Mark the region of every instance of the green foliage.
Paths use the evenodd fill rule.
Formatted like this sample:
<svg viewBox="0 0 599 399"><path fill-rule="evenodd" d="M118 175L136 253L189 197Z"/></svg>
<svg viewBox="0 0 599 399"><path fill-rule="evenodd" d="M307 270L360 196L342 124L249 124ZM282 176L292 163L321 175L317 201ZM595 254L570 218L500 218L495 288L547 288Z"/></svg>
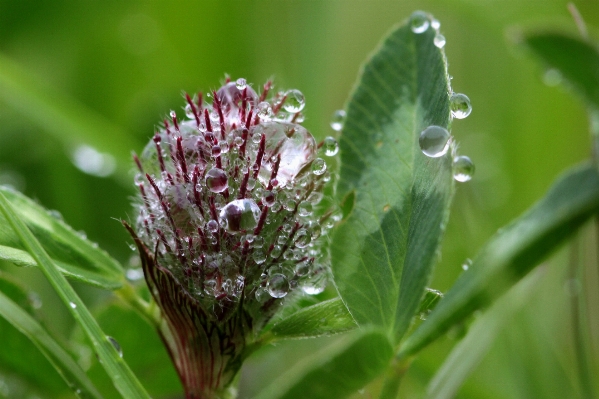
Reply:
<svg viewBox="0 0 599 399"><path fill-rule="evenodd" d="M365 65L358 84L347 106L347 117L340 142L341 160L340 178L337 196L341 200L355 192L355 202L351 212L335 231L332 247L333 271L337 288L348 309L359 325L375 325L385 328L398 342L408 327L428 283L448 214L453 184L450 153L439 158L431 159L423 155L418 143L421 132L430 125L447 127L449 123L449 88L443 52L433 44L434 28L417 35L406 24L393 32Z"/></svg>
<svg viewBox="0 0 599 399"><path fill-rule="evenodd" d="M522 216L498 232L482 249L467 272L460 277L427 319L403 344L400 351L400 356L410 356L444 333L452 326L462 321L476 310L491 303L551 253L562 242L573 235L582 224L599 212L599 174L595 166L587 164L570 171L560 178L543 199Z"/></svg>
<svg viewBox="0 0 599 399"><path fill-rule="evenodd" d="M121 266L113 258L86 239L82 237L66 224L34 202L16 191L0 187L0 193L5 196L15 210L19 218L23 221L36 237L64 275L75 280L105 289L116 289L122 285L123 275ZM19 266L29 267L38 265L33 257L28 253L25 245L21 241L17 233L11 227L4 216L0 216L0 259L7 260Z"/></svg>
<svg viewBox="0 0 599 399"><path fill-rule="evenodd" d="M269 378L251 382L254 370L244 369L240 378L253 387L257 398L345 398L366 386L370 397L382 390L381 399L397 398L401 378L408 380L403 397L420 396L427 384L429 397L503 398L511 395L499 387L477 381L478 390L458 391L470 374L492 351L506 330L514 330L524 369L536 368L537 382L516 375L526 397L549 397L553 385L565 380L577 387L580 358L539 338L547 330L540 314L557 313L551 304L529 319L530 338L522 338L511 320L529 300L538 275L524 276L599 212L599 175L595 166L585 163L562 176L538 203L484 244L473 264L453 283L459 260L475 252L492 231L540 196L556 171L586 156L582 119L569 98L560 98L529 78L530 72L505 52L500 29L513 22L492 6L450 1L436 11L447 21L448 52L457 81L478 95L475 116L454 133L465 149L479 155L480 180L459 189L440 269L432 285L450 289L444 297L427 288L439 255L454 189L451 167L452 151L440 158L425 158L417 144L421 130L432 124L450 128L449 95L451 90L444 50L434 46L435 28L416 35L407 23L392 31L367 62L346 106L347 117L340 141L341 168L335 197L344 217L334 233L331 247L334 281L339 295L328 291L317 302L277 319L247 348L270 367ZM143 9L171 31L163 36L162 56L122 55L111 46L114 17L90 8L94 23L81 23L80 31L103 38L69 52L79 55L63 69L63 53L56 55L58 71L43 62L54 42L41 33L37 49L22 45L18 23L5 18L4 46L0 55L0 100L9 105L4 130L13 134L0 137L2 164L32 162L36 166L23 173L36 184L25 193L77 216L72 225L93 230L107 214L122 219L127 198L112 193L132 184L127 172L129 151L141 148L126 131L137 130L150 137L156 116L178 103L163 93L212 85L224 62L246 77L275 72L282 73L281 86L306 87L308 125L316 136L325 136L327 106L311 108L312 101L340 102L350 77L341 65L350 65L389 19L398 20L393 7L414 7L408 2L404 5L355 5L356 11L338 9L327 3L312 6L322 20L280 4L294 18L268 18L266 7L238 10L219 4L217 12L177 13L159 7ZM79 387L87 397L149 397L170 397L180 392L180 384L154 328L160 322L144 288L135 289L124 281L122 265L41 206L13 190L0 187L0 259L21 266L39 266L64 306L46 300L43 310L51 323L60 322L64 311L77 322L72 341L81 346L93 345L92 368L85 374L67 351L66 339L56 340L30 304L22 284L0 275L0 372L27 385L27 393L50 397L69 397L68 386ZM549 68L556 69L591 109L591 126L599 155L599 53L593 41L550 31L523 32L520 40ZM77 172L55 161L66 157L55 148L68 149L83 142L116 156L117 172L107 180L76 176ZM331 335L330 344L315 352L287 351L266 344L274 341ZM97 309L92 315L64 277L106 290L112 290L134 309L107 302L109 293L74 286ZM96 234L124 265L129 255L115 230L97 228ZM29 23L53 33L60 30L51 10L40 5ZM485 310L444 361L452 342L443 338L454 327L466 328L473 311ZM519 359L515 358L486 372L493 381L505 381ZM219 34L219 41L188 33L200 15L202 28ZM30 134L29 156L11 148L11 140L18 142ZM566 342L571 324L560 320L559 340ZM281 369L288 352L301 357L291 368ZM589 373L592 377L597 354L588 346ZM125 355L121 358L105 335L117 338ZM317 65L324 58L341 61L330 68ZM597 254L587 250L584 261L594 266ZM250 47L257 50L256 67L247 59ZM551 379L550 366L562 370L561 379ZM136 23L149 23L146 14L134 14ZM298 341L289 340L275 345L299 348ZM5 2L9 12L19 13L19 5ZM297 29L308 20L320 29ZM195 48L218 57L196 57ZM549 0L541 11L556 14ZM39 80L26 71L38 65ZM13 117L9 108L24 116L26 123ZM560 269L565 262L559 259L548 266ZM269 19L258 27L247 20ZM149 92L161 100L148 105ZM128 51L144 50L143 40ZM61 89L39 83L49 79ZM104 33L96 34L95 25L104 25ZM581 273L575 282L589 284ZM230 58L220 46L227 41ZM107 71L107 77L97 76L99 68ZM6 396L0 377L0 397ZM81 12L57 8L58 13ZM64 25L70 39L72 25ZM509 154L502 162L502 147ZM227 20L214 20L221 12ZM417 354L419 359L404 373ZM597 314L593 304L587 314ZM421 352L431 342L439 344Z"/></svg>

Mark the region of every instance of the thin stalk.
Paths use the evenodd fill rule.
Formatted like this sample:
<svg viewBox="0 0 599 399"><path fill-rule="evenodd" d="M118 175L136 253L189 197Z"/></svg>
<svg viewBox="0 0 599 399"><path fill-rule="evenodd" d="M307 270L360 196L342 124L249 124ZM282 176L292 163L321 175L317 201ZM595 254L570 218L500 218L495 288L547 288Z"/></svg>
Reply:
<svg viewBox="0 0 599 399"><path fill-rule="evenodd" d="M411 358L399 360L395 358L390 366L387 371L381 392L378 399L397 399L399 391L401 380L407 371L414 357Z"/></svg>
<svg viewBox="0 0 599 399"><path fill-rule="evenodd" d="M571 286L570 297L570 302L574 343L581 387L585 398L592 399L597 397L594 391L593 378L588 355L590 353L585 326L586 316L586 306L583 285L584 263L580 261L580 239L577 234L572 241L570 247L569 276L570 282L575 284Z"/></svg>
<svg viewBox="0 0 599 399"><path fill-rule="evenodd" d="M160 323L160 318L159 311L154 302L155 301L147 302L142 298L141 298L132 285L125 281L123 281L123 286L114 292L121 300L127 304L139 314L154 327L158 327Z"/></svg>

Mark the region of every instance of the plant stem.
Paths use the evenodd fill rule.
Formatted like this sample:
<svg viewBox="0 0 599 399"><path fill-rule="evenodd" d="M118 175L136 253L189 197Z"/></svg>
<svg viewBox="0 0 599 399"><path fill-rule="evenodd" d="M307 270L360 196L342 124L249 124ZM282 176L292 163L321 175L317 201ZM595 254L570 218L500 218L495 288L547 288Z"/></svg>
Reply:
<svg viewBox="0 0 599 399"><path fill-rule="evenodd" d="M571 302L571 312L574 344L575 348L581 387L585 398L592 399L596 397L594 389L592 373L588 356L590 352L586 331L586 306L584 292L584 263L580 261L580 239L577 234L572 241L570 247L570 274L569 278L571 283L576 283L571 288L570 294Z"/></svg>
<svg viewBox="0 0 599 399"><path fill-rule="evenodd" d="M399 360L395 358L390 366L387 371L379 399L396 399L398 395L400 384L402 378L408 369L413 359L411 358Z"/></svg>
<svg viewBox="0 0 599 399"><path fill-rule="evenodd" d="M158 327L160 323L160 319L154 302L153 301L149 303L142 299L131 284L124 280L122 287L115 291L115 294L124 302L130 306L135 310L154 327Z"/></svg>

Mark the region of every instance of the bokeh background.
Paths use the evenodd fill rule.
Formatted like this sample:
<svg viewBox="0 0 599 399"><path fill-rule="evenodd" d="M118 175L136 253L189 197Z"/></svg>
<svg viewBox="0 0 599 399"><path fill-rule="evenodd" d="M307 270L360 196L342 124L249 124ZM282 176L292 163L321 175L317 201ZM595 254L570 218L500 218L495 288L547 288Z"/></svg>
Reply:
<svg viewBox="0 0 599 399"><path fill-rule="evenodd" d="M233 79L244 77L256 87L273 77L277 88L298 88L306 95L306 126L318 139L334 133L329 125L332 112L344 106L362 63L390 29L417 9L429 11L440 21L454 91L468 94L474 107L471 116L452 125L461 151L476 163L475 179L458 187L440 261L432 286L444 292L462 271L461 265L497 230L540 198L560 171L591 156L585 107L532 57L513 42L518 29L536 27L577 32L564 0L513 0L359 1L355 0L241 1L68 1L0 0L0 184L9 184L51 209L58 210L69 223L127 265L132 255L127 236L118 219L128 218L133 191L130 151L140 152L168 110L183 111L182 91L216 90L227 72ZM460 398L574 397L578 391L570 323L567 281L567 249L551 258L530 302L504 328L495 345L459 393ZM104 325L122 344L125 356L156 397L177 397L180 387L151 329L124 309L105 310L108 294L85 287L79 291L102 316ZM328 341L287 343L255 354L242 373L243 397L250 397L298 354ZM40 296L46 324L57 335L78 344L72 321L35 270L19 270L4 263L1 268L25 281ZM68 397L61 382L31 382L21 363L0 361L0 396L13 397L31 383L36 397ZM402 388L404 397L419 397L455 340L449 337L426 350L407 375ZM588 25L599 26L599 0L574 1ZM102 373L83 345L77 355L102 379ZM597 305L589 309L589 331L598 343ZM588 302L598 304L596 274L586 280L593 289ZM592 228L580 237L581 245L592 246ZM24 363L34 355L21 354ZM367 390L355 397L371 397ZM150 349L140 354L142 344Z"/></svg>

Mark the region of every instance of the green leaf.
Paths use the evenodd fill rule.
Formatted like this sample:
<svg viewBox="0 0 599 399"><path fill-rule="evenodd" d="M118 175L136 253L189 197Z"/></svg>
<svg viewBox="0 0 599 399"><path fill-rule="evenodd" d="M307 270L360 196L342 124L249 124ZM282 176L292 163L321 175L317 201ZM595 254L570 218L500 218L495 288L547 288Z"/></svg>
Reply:
<svg viewBox="0 0 599 399"><path fill-rule="evenodd" d="M0 187L0 192L8 199L16 213L37 238L63 274L75 280L106 289L117 289L122 285L123 273L121 266L105 252L89 241L82 237L66 224L53 216L41 206L19 193L4 187ZM9 225L5 217L0 214L0 259L12 262L18 266L37 266L37 262L27 251L16 233Z"/></svg>
<svg viewBox="0 0 599 399"><path fill-rule="evenodd" d="M539 272L531 274L518 283L487 311L475 321L469 329L468 333L452 350L431 381L427 389L427 398L446 399L454 398L461 385L482 360L499 334L522 307L527 303L540 279Z"/></svg>
<svg viewBox="0 0 599 399"><path fill-rule="evenodd" d="M7 288L7 281L1 278L0 283L0 317L4 318L30 340L47 359L67 384L75 390L78 389L78 396L88 398L101 398L101 396L87 376L75 361L69 355L30 314L11 299L15 296L13 292L19 288L11 283ZM32 374L39 378L43 373L40 369L40 364L30 364L31 375ZM3 334L4 347L7 345L7 335ZM21 292L19 296L26 296L25 292ZM21 354L12 354L18 356L23 356L22 352ZM12 291L12 295L7 295Z"/></svg>
<svg viewBox="0 0 599 399"><path fill-rule="evenodd" d="M543 199L542 199L523 215L498 232L482 249L468 271L464 272L430 315L401 346L399 357L412 355L443 334L451 327L463 320L475 311L489 304L514 284L569 237L587 220L599 211L599 176L596 168L588 163L571 170L559 178Z"/></svg>
<svg viewBox="0 0 599 399"><path fill-rule="evenodd" d="M36 261L41 270L76 321L81 327L90 341L105 370L112 380L114 385L124 398L131 399L141 398L145 399L149 396L107 337L102 331L97 323L82 301L53 262L40 243L14 210L2 191L0 191L0 211L21 240L26 249Z"/></svg>
<svg viewBox="0 0 599 399"><path fill-rule="evenodd" d="M423 295L436 259L442 233L447 220L453 189L450 151L440 158L430 158L424 155L419 146L419 134L431 124L447 128L450 120L449 87L444 53L432 43L436 32L432 28L420 34L413 33L408 24L393 31L363 68L361 77L347 107L347 116L340 142L341 169L337 197L340 202L355 191L355 203L348 217L341 222L334 233L332 245L333 274L340 296L359 325L378 325L390 331L397 343L407 329Z"/></svg>
<svg viewBox="0 0 599 399"><path fill-rule="evenodd" d="M357 327L355 322L342 302L340 298L335 298L302 309L276 323L272 328L269 333L278 338L302 338L329 335L347 331Z"/></svg>
<svg viewBox="0 0 599 399"><path fill-rule="evenodd" d="M528 32L523 34L521 40L532 52L550 67L558 70L562 75L587 102L599 109L599 51L596 46L584 40L557 32Z"/></svg>
<svg viewBox="0 0 599 399"><path fill-rule="evenodd" d="M322 350L308 356L286 371L255 397L258 399L301 399L305 398L318 399L329 399L344 398L354 393L380 374L386 369L393 354L393 349L387 335L379 330L365 329L360 329L345 336Z"/></svg>

